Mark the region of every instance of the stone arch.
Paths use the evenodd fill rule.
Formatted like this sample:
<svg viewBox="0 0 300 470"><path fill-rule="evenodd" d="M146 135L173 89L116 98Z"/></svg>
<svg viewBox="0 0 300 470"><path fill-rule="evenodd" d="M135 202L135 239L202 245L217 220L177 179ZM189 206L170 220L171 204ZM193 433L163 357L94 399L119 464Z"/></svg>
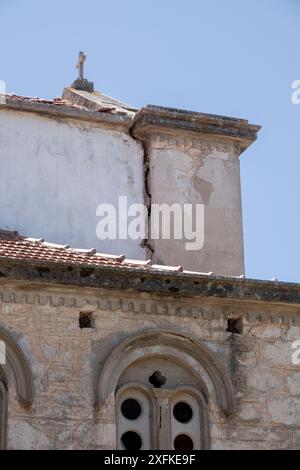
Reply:
<svg viewBox="0 0 300 470"><path fill-rule="evenodd" d="M0 324L0 340L4 342L5 346L5 351L6 363L1 365L0 368L2 370L3 382L7 385L11 376L15 382L18 399L24 407L29 407L32 405L34 392L33 384L33 380L30 367L24 353L20 347L10 334L6 332Z"/></svg>
<svg viewBox="0 0 300 470"><path fill-rule="evenodd" d="M231 382L227 372L212 352L198 340L195 336L190 333L165 329L159 329L140 332L123 340L112 352L105 361L96 378L95 388L96 406L101 406L115 391L119 378L125 369L130 366L133 362L146 357L166 356L182 364L191 371L198 380L199 387L207 401L209 397L209 391L201 375L197 369L197 365L204 369L209 378L216 395L217 401L222 410L228 415L233 412L233 392Z"/></svg>
<svg viewBox="0 0 300 470"><path fill-rule="evenodd" d="M3 375L1 369L1 365L0 367L0 450L2 450L6 448L6 444L7 424L7 409L8 405L7 400L7 389L4 376Z"/></svg>

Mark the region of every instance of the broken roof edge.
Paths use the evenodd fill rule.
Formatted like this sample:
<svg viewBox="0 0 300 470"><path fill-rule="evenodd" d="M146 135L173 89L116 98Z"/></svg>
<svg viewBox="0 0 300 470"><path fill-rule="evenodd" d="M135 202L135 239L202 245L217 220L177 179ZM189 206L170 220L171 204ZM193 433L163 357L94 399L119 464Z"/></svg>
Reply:
<svg viewBox="0 0 300 470"><path fill-rule="evenodd" d="M105 109L106 110L91 111L72 104L59 103L59 107L53 100L29 101L28 97L24 97L17 95L5 95L6 97L4 102L0 103L0 110L7 110L28 113L36 113L42 116L51 117L58 119L70 119L102 124L107 127L112 127L118 130L124 130L128 132L132 125L133 117L125 114L113 114Z"/></svg>
<svg viewBox="0 0 300 470"><path fill-rule="evenodd" d="M139 138L154 130L162 129L176 131L210 135L230 139L240 144L240 153L246 150L256 139L261 126L257 125L251 124L245 119L185 110L181 109L151 105L147 105L139 110L135 115L132 130L133 135Z"/></svg>
<svg viewBox="0 0 300 470"><path fill-rule="evenodd" d="M138 110L138 108L129 105L121 101L111 97L99 91L89 91L77 89L71 86L63 88L62 98L65 98L69 100L73 103L91 110L96 110L102 106L105 105L113 109L117 108L121 111L128 112L131 114L135 114Z"/></svg>
<svg viewBox="0 0 300 470"><path fill-rule="evenodd" d="M179 131L202 135L211 135L232 140L238 143L240 148L240 153L247 149L256 139L261 126L249 124L248 120L225 116L192 111L155 105L148 105L139 109L126 104L97 91L91 92L76 89L69 86L64 88L62 97L51 100L27 97L13 94L5 94L5 99L0 102L0 109L7 109L25 112L35 112L40 114L57 118L67 118L85 121L89 121L124 130L137 138L146 137L152 130L163 129L177 132Z"/></svg>

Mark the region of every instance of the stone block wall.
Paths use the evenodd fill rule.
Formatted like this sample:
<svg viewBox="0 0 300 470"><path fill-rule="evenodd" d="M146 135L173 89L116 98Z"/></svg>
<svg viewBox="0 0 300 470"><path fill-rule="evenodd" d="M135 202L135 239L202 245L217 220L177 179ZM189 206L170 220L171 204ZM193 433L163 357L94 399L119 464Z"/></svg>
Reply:
<svg viewBox="0 0 300 470"><path fill-rule="evenodd" d="M104 360L121 340L140 331L167 328L171 330L192 333L213 353L229 375L233 386L234 412L227 417L219 407L213 396L209 401L209 424L212 449L300 449L300 366L292 363L292 343L300 337L299 308L279 306L264 302L231 301L216 299L178 298L86 288L78 289L27 285L17 286L12 285L0 289L0 328L4 328L23 350L32 370L34 385L34 405L26 409L18 402L13 381L9 383L8 430L8 449L111 449L116 447L116 429L113 409L114 403L95 409L95 377ZM241 318L240 326L243 330L240 334L227 331L229 318ZM92 317L92 328L79 328L80 311Z"/></svg>

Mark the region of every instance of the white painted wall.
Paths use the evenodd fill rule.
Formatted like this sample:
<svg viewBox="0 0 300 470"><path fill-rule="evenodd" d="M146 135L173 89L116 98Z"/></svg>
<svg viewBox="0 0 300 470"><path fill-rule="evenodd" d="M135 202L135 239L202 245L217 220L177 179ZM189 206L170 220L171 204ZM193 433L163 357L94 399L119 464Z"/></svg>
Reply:
<svg viewBox="0 0 300 470"><path fill-rule="evenodd" d="M213 272L220 275L229 275L238 276L244 274L244 261L242 215L240 183L240 174L239 159L233 144L222 144L213 141L213 137L208 141L200 138L195 147L180 148L179 144L168 143L166 138L164 143L155 140L149 145L150 189L152 204L159 204L166 203L170 205L176 202L182 205L187 204L204 204L204 243L202 249L193 251L186 250L186 239L156 240L150 240L154 250L154 261L160 263L168 265L182 265L186 269L203 272Z"/></svg>
<svg viewBox="0 0 300 470"><path fill-rule="evenodd" d="M143 203L143 151L141 145L124 132L102 128L97 124L63 119L59 120L38 115L1 109L0 114L0 189L1 193L0 206L0 228L10 230L18 230L20 234L33 237L41 237L51 242L67 244L80 248L95 248L100 252L123 254L130 258L145 259L145 252L139 245L141 240L99 240L96 235L96 225L99 220L96 216L96 208L101 203L113 203L117 208L119 195L128 195L128 204Z"/></svg>

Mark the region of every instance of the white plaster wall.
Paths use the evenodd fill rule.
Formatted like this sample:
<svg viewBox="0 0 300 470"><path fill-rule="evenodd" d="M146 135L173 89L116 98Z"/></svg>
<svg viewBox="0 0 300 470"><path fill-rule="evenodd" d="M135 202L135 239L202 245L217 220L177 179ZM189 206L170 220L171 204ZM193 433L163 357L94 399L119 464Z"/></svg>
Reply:
<svg viewBox="0 0 300 470"><path fill-rule="evenodd" d="M208 151L201 149L201 141L199 144L200 148L182 148L167 144L163 147L157 148L155 142L151 145L149 154L150 176L150 189L152 204L204 204L204 245L202 249L190 251L186 249L186 240L177 240L173 238L169 240L152 240L155 261L168 265L182 265L186 269L204 272L213 272L219 275L240 275L244 273L243 238L239 159L235 152L234 145L229 143L222 146L210 139Z"/></svg>
<svg viewBox="0 0 300 470"><path fill-rule="evenodd" d="M82 123L72 120L61 120L31 114L5 110L0 110L0 189L1 193L0 206L0 228L19 231L23 236L40 237L52 242L66 244L80 248L96 248L97 251L116 254L125 254L130 258L145 259L144 251L139 245L141 240L99 240L96 235L96 225L99 220L96 216L96 208L101 203L113 203L117 208L119 195L128 195L128 204L143 203L143 153L141 145L124 132L101 128L100 124Z"/></svg>

